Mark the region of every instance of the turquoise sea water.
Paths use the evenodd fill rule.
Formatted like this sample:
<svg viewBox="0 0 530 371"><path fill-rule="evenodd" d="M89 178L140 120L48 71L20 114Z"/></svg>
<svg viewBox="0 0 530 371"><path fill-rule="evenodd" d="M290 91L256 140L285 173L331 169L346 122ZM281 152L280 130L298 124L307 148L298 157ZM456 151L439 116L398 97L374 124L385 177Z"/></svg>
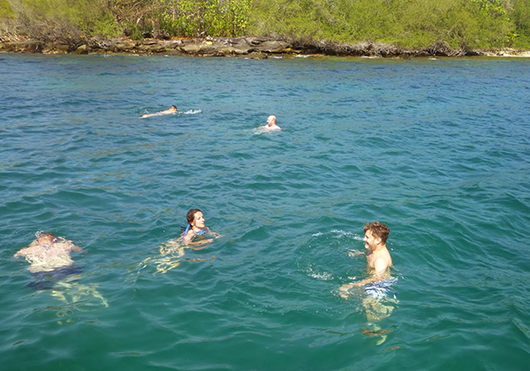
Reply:
<svg viewBox="0 0 530 371"><path fill-rule="evenodd" d="M527 245L530 216L530 61L521 59L425 59L408 61L322 58L257 60L171 57L8 55L0 55L0 353L2 370L517 370L526 370L530 359L530 261ZM339 285L366 277L364 257L348 257L350 249L363 250L363 223L378 220L387 224L391 231L388 243L394 261L397 299L380 302L394 311L370 322L361 292L344 299L337 295ZM13 254L33 241L36 231L48 231L71 240L88 252L73 256L82 274L55 282L53 290L34 290L27 262L14 259ZM187 250L182 258L160 256L159 246L179 235L188 208L202 208L210 229L224 235L202 250ZM275 113L282 132L258 133L254 129ZM176 115L139 119L142 114L169 108L174 103L180 110ZM161 273L156 269L166 262L174 268Z"/></svg>

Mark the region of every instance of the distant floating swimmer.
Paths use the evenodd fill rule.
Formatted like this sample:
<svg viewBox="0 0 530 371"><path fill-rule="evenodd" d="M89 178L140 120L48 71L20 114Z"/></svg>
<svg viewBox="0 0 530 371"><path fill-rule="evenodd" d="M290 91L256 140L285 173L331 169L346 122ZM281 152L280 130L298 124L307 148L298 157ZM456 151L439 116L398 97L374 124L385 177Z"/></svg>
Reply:
<svg viewBox="0 0 530 371"><path fill-rule="evenodd" d="M276 116L272 115L270 115L267 120L267 125L261 126L257 128L259 129L269 131L277 130L281 130L281 126L280 128L276 123L277 119Z"/></svg>
<svg viewBox="0 0 530 371"><path fill-rule="evenodd" d="M144 118L156 116L171 114L177 113L177 107L174 105L172 105L169 109L155 113L151 114L145 114L139 118Z"/></svg>

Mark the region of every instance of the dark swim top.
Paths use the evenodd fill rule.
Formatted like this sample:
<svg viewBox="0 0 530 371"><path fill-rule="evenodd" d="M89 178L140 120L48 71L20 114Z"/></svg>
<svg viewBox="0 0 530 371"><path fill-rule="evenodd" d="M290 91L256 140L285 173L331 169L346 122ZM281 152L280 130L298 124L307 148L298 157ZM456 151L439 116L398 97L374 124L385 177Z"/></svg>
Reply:
<svg viewBox="0 0 530 371"><path fill-rule="evenodd" d="M208 232L206 229L204 229L197 232L195 232L195 236L198 236L204 234ZM186 236L189 231L191 227L191 226L189 223L183 234L182 235L183 237Z"/></svg>

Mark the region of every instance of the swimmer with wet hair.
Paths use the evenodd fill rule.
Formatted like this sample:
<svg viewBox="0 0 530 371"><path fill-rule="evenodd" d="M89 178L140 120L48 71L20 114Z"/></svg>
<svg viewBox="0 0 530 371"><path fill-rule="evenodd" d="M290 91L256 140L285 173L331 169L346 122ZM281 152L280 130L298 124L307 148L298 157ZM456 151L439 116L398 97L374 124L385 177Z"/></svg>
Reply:
<svg viewBox="0 0 530 371"><path fill-rule="evenodd" d="M205 221L204 215L200 209L190 209L187 214L187 219L188 225L184 230L181 237L186 244L190 243L197 237L203 235L208 235L217 238L221 236L216 233L210 231L210 229L206 226ZM213 241L211 238L207 242Z"/></svg>
<svg viewBox="0 0 530 371"><path fill-rule="evenodd" d="M50 272L59 269L65 268L73 265L73 261L70 256L71 251L80 252L84 250L61 237L57 237L50 233L42 233L40 232L36 234L36 239L27 247L20 250L14 254L15 259L23 256L30 265L29 269L32 273L45 272Z"/></svg>
<svg viewBox="0 0 530 371"><path fill-rule="evenodd" d="M145 114L140 118L145 118L150 117L164 115L177 113L177 107L174 105L172 105L169 109L155 113L151 114Z"/></svg>
<svg viewBox="0 0 530 371"><path fill-rule="evenodd" d="M391 256L386 246L386 242L390 232L388 226L378 222L365 224L364 229L365 236L363 239L366 249L365 253L367 261L368 278L355 282L342 285L339 290L339 294L342 298L347 299L351 289L356 287L365 292L362 301L368 323L368 327L361 332L367 336L380 338L377 342L377 346L382 344L387 340L387 335L391 330L382 329L377 323L391 315L394 309L394 306L398 303L396 295L392 287L397 281L397 277L392 277L390 273L390 269L393 265ZM354 257L360 253L356 251L352 251L349 255Z"/></svg>
<svg viewBox="0 0 530 371"><path fill-rule="evenodd" d="M352 283L341 285L339 295L346 297L349 289L353 287L359 286L367 288L367 285L375 282L384 283L391 279L390 272L390 267L393 265L391 256L386 246L386 242L390 233L388 226L376 221L376 222L365 224L364 229L365 236L363 240L365 243L367 263L367 269L370 274L368 278ZM358 253L353 253L349 255L354 257Z"/></svg>
<svg viewBox="0 0 530 371"><path fill-rule="evenodd" d="M187 249L200 250L207 248L214 239L222 236L212 231L205 225L205 219L201 209L190 209L186 215L187 223L187 227L182 227L182 232L180 236L165 243L160 246L160 256L146 258L139 264L138 268L143 269L152 263L156 264L156 273L166 273L180 265ZM205 261L216 258L213 256L209 258L192 258L186 260L194 262Z"/></svg>

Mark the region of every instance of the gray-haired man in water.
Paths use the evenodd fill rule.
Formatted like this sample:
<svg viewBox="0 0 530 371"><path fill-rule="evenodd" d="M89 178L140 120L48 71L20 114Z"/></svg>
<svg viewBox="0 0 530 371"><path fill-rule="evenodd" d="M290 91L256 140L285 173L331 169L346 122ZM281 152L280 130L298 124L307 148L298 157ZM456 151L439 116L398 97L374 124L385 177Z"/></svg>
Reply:
<svg viewBox="0 0 530 371"><path fill-rule="evenodd" d="M272 115L270 115L267 120L267 125L266 125L259 127L259 129L268 130L281 130L281 126L280 128L276 123L276 116Z"/></svg>

